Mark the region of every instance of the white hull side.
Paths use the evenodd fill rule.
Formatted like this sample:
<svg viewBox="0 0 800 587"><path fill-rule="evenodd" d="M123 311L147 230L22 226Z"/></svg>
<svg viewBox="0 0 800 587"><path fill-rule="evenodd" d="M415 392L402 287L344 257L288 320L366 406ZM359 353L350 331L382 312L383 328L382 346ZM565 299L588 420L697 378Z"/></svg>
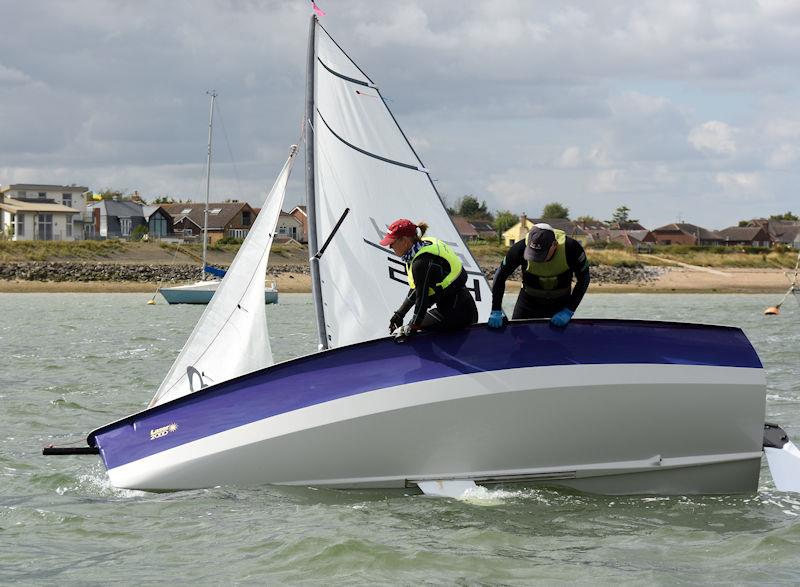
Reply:
<svg viewBox="0 0 800 587"><path fill-rule="evenodd" d="M765 379L762 369L699 366L634 364L533 367L458 376L381 389L293 411L239 427L108 470L111 481L117 487L158 490L194 488L220 484L244 485L277 484L348 487L403 487L415 480L469 478L484 482L524 481L563 485L601 493L709 493L751 491L757 486L762 441ZM501 428L491 426L490 422L504 422Z"/></svg>

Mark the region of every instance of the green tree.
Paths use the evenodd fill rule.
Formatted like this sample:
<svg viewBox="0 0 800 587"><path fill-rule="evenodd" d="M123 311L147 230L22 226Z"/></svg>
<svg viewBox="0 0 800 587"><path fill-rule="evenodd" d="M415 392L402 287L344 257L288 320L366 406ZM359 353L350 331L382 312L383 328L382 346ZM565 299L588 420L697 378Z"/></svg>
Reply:
<svg viewBox="0 0 800 587"><path fill-rule="evenodd" d="M471 219L492 220L492 216L488 209L485 201L479 202L477 198L474 195L468 194L456 201L456 207L457 214L466 218Z"/></svg>
<svg viewBox="0 0 800 587"><path fill-rule="evenodd" d="M504 232L515 225L519 220L518 216L507 210L501 210L496 212L493 226L500 237Z"/></svg>
<svg viewBox="0 0 800 587"><path fill-rule="evenodd" d="M797 222L800 218L794 214L790 211L788 211L783 214L777 215L771 215L770 218L772 220L783 220Z"/></svg>
<svg viewBox="0 0 800 587"><path fill-rule="evenodd" d="M158 197L153 200L153 204L169 204L176 203L176 202L171 196L167 195L163 195Z"/></svg>
<svg viewBox="0 0 800 587"><path fill-rule="evenodd" d="M621 205L615 210L609 223L618 225L621 223L634 222L638 222L638 219L632 219L629 214L630 208L625 205Z"/></svg>
<svg viewBox="0 0 800 587"><path fill-rule="evenodd" d="M554 218L569 219L569 209L565 206L557 202L553 202L548 204L544 206L542 213L542 218Z"/></svg>
<svg viewBox="0 0 800 587"><path fill-rule="evenodd" d="M590 215L584 215L575 219L576 223L582 226L593 225L597 226L603 224L602 221Z"/></svg>

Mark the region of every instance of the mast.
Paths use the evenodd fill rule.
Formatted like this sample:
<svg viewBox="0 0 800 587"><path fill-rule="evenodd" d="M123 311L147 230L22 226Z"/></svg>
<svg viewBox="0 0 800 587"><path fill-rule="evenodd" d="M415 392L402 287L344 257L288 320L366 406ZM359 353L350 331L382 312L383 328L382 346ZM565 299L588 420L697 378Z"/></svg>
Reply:
<svg viewBox="0 0 800 587"><path fill-rule="evenodd" d="M207 252L208 230L208 223L210 184L211 161L212 153L212 139L213 121L214 103L217 96L217 92L213 89L205 93L211 96L207 153L206 186L204 214L202 258L201 278L204 282L207 273L205 272Z"/></svg>
<svg viewBox="0 0 800 587"><path fill-rule="evenodd" d="M315 70L315 28L317 20L316 16L312 14L310 23L307 67L306 88L305 132L306 186L308 221L308 238L312 287L317 321L318 337L318 345L320 350L328 348L328 343L322 301L322 294L319 269L319 259L315 256L318 251L318 244L316 218L315 183L314 138L314 129L313 122L314 118Z"/></svg>

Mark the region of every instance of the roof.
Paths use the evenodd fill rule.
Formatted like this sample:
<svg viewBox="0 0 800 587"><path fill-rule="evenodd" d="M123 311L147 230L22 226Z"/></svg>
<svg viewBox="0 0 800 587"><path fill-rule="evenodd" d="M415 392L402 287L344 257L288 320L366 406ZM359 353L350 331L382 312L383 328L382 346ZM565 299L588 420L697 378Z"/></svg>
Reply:
<svg viewBox="0 0 800 587"><path fill-rule="evenodd" d="M208 225L209 229L222 229L233 220L236 215L245 207L250 208L249 204L242 202L226 202L224 203L209 203ZM195 224L202 227L204 222L204 213L205 203L199 203L189 202L187 203L165 204L161 206L166 210L168 214L174 218L176 222L185 217L192 221Z"/></svg>
<svg viewBox="0 0 800 587"><path fill-rule="evenodd" d="M653 229L652 232L657 233L680 233L689 235L699 239L700 240L725 240L719 233L696 225L685 223L673 223Z"/></svg>
<svg viewBox="0 0 800 587"><path fill-rule="evenodd" d="M479 232L495 232L495 228L491 222L484 220L469 220L470 224Z"/></svg>
<svg viewBox="0 0 800 587"><path fill-rule="evenodd" d="M453 216L451 219L456 228L456 229L460 236L465 237L477 237L478 233L474 226L465 218L460 216Z"/></svg>
<svg viewBox="0 0 800 587"><path fill-rule="evenodd" d="M0 188L0 193L4 193L11 190L21 190L63 192L72 192L83 193L89 191L89 188L85 186L69 186L45 184L11 184Z"/></svg>
<svg viewBox="0 0 800 587"><path fill-rule="evenodd" d="M771 239L768 233L762 226L754 226L740 227L737 226L725 228L717 232L726 240L743 241L763 241Z"/></svg>
<svg viewBox="0 0 800 587"><path fill-rule="evenodd" d="M307 207L304 205L298 205L293 208L289 213L291 214L296 210L300 212L304 215L307 216Z"/></svg>
<svg viewBox="0 0 800 587"><path fill-rule="evenodd" d="M52 213L60 213L79 214L81 211L60 204L44 202L40 203L28 201L22 201L11 198L7 198L0 205L0 209L13 213L39 212Z"/></svg>
<svg viewBox="0 0 800 587"><path fill-rule="evenodd" d="M134 202L128 201L103 200L101 204L105 206L107 215L112 216L125 218L134 217L140 217L144 218L143 206Z"/></svg>

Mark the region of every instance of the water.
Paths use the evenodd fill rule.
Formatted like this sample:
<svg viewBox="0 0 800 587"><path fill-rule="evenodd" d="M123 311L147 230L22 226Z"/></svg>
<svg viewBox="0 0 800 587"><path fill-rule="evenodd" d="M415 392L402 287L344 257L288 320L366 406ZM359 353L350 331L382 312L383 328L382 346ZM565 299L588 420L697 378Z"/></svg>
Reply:
<svg viewBox="0 0 800 587"><path fill-rule="evenodd" d="M316 490L309 488L218 488L157 495L111 488L98 457L44 457L39 454L45 444L83 443L85 432L146 406L203 308L188 306L147 305L144 294L0 294L0 563L0 584L47 585L98 585L138 583L217 584L525 584L554 582L800 584L800 497L776 491L764 464L759 491L752 495L701 497L601 497L554 489L481 489L461 502L393 492ZM800 433L800 307L789 299L779 317L763 317L762 310L777 301L771 295L588 295L578 316L642 318L728 324L743 327L766 365L768 380L767 418L778 422L798 440ZM307 295L282 295L280 305L267 307L274 353L279 360L313 351L315 343L311 298Z"/></svg>

